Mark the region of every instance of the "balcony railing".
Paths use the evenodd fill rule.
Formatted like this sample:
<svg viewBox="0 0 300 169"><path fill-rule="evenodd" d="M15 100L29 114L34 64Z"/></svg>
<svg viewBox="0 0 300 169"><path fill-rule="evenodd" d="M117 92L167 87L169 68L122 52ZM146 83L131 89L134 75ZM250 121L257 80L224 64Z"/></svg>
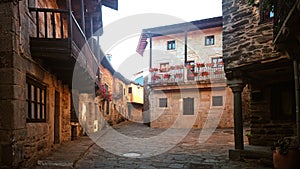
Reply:
<svg viewBox="0 0 300 169"><path fill-rule="evenodd" d="M48 41L57 40L52 42L60 45L59 40L68 41L67 46L58 46L57 53L63 48L70 53L70 56L73 55L74 59L81 62L82 65L90 75L94 78L96 73L98 69L98 62L96 56L97 51L92 51L90 47L86 37L81 28L77 22L71 11L59 9L37 8L29 8L29 10L33 15L33 19L35 23L36 27L35 34L31 38L38 40ZM85 57L77 59L80 55Z"/></svg>
<svg viewBox="0 0 300 169"><path fill-rule="evenodd" d="M275 1L274 8L274 37L276 38L278 34L279 33L282 26L289 14L292 9L293 8L294 8L297 1L298 0L277 0L279 1Z"/></svg>
<svg viewBox="0 0 300 169"><path fill-rule="evenodd" d="M176 66L166 69L160 69L154 68L150 69L150 71L151 79L150 84L159 84L168 83L181 82L198 81L202 81L221 80L225 80L225 76L224 69L223 65L218 65L214 67L210 64L198 64L194 67L192 67L188 65L187 67L181 66Z"/></svg>

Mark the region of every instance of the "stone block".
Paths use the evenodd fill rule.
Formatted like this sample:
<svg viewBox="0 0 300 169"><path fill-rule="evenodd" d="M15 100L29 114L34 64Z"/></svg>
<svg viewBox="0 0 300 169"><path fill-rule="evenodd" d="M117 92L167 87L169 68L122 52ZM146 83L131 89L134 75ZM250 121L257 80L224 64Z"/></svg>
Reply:
<svg viewBox="0 0 300 169"><path fill-rule="evenodd" d="M24 128L24 127L26 123L26 114L25 116L26 108L26 103L25 101L17 100L0 100L0 129L11 129Z"/></svg>
<svg viewBox="0 0 300 169"><path fill-rule="evenodd" d="M12 61L13 63L12 58L12 52L7 51L3 52L0 51L0 68L11 68L13 64Z"/></svg>
<svg viewBox="0 0 300 169"><path fill-rule="evenodd" d="M23 100L27 99L25 97L25 86L15 85L0 85L0 99L11 100L9 99L13 100L16 99Z"/></svg>
<svg viewBox="0 0 300 169"><path fill-rule="evenodd" d="M0 85L7 84L20 84L24 85L26 80L25 79L25 74L24 74L21 72L15 69L11 68L3 68L1 69L0 70Z"/></svg>

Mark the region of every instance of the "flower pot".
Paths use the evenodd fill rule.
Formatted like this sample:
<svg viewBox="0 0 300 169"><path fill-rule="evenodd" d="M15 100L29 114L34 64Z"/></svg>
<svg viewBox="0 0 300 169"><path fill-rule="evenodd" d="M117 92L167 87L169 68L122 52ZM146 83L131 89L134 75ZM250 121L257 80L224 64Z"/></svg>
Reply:
<svg viewBox="0 0 300 169"><path fill-rule="evenodd" d="M298 163L300 160L300 153L299 149L295 148L290 148L288 154L284 155L279 153L277 148L276 149L273 153L273 161L275 169L295 169L299 167L298 164Z"/></svg>

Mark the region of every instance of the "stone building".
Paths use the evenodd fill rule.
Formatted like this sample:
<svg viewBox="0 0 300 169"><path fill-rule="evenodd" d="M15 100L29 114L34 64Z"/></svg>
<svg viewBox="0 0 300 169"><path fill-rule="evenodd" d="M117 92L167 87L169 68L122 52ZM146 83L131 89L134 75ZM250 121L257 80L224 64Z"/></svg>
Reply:
<svg viewBox="0 0 300 169"><path fill-rule="evenodd" d="M95 39L86 40L93 34L99 37L102 33L102 16L101 7L104 5L117 10L117 1L101 0L103 1L77 0L72 1L58 0L47 1L41 0L0 0L0 19L1 23L0 30L0 147L0 168L17 168L29 166L38 158L42 155L50 151L54 145L71 140L72 131L71 120L74 119L74 113L71 119L71 110L73 113L77 108L80 94L95 92L95 82L97 82L97 72L99 72L99 50L93 50L100 46L95 43ZM72 85L72 80L75 65L78 79L89 82L85 85L77 86Z"/></svg>
<svg viewBox="0 0 300 169"><path fill-rule="evenodd" d="M173 127L190 127L201 128L224 127L233 127L233 110L232 95L230 90L227 86L223 68L222 55L222 17L216 17L207 19L159 27L144 29L137 47L137 52L143 56L148 43L147 53L145 53L150 55L150 74L145 83L145 89L149 87L149 91L145 91L145 103L149 103L145 108L148 113L144 115L147 123L150 120L151 127L160 127L164 128Z"/></svg>
<svg viewBox="0 0 300 169"><path fill-rule="evenodd" d="M101 61L101 83L106 89L108 91L111 93L111 100L102 102L102 106L100 103L100 109L102 109L106 121L111 125L113 125L123 121L128 118L128 112L127 101L128 101L127 97L128 89L127 85L129 85L130 81L128 80L119 73L114 70L109 61L106 57L103 57Z"/></svg>
<svg viewBox="0 0 300 169"><path fill-rule="evenodd" d="M264 1L259 1L260 6L256 5L252 6L247 4L246 1L234 0L223 0L223 57L228 86L230 86L234 94L234 102L235 108L234 112L235 126L235 148L240 150L244 149L242 120L241 95L246 84L250 94L250 103L249 101L251 140L253 145L271 146L278 138L290 136L296 136L296 130L299 134L299 124L296 125L296 113L299 118L299 67L297 54L299 56L299 11L300 5L299 0L283 1L275 1L274 8L274 12L263 7Z"/></svg>
<svg viewBox="0 0 300 169"><path fill-rule="evenodd" d="M128 85L128 95L127 93L128 99L127 103L128 107L128 119L134 122L143 123L143 117L142 113L143 111L143 107L144 101L143 103L144 97L143 99L144 95L143 90L145 89L139 84L132 82Z"/></svg>

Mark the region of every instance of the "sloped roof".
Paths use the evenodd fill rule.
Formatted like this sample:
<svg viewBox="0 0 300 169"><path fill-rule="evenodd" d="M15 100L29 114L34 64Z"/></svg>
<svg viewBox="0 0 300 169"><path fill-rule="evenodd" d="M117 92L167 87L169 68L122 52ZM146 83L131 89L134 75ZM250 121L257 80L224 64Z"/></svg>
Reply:
<svg viewBox="0 0 300 169"><path fill-rule="evenodd" d="M193 21L170 25L156 27L144 29L142 30L136 51L138 53L143 56L144 51L148 43L147 40L150 36L154 37L180 33L187 31L187 32L196 30L203 29L218 27L222 26L222 15L218 17L210 18L206 19Z"/></svg>
<svg viewBox="0 0 300 169"><path fill-rule="evenodd" d="M102 0L102 4L105 6L115 10L118 10L118 0Z"/></svg>

